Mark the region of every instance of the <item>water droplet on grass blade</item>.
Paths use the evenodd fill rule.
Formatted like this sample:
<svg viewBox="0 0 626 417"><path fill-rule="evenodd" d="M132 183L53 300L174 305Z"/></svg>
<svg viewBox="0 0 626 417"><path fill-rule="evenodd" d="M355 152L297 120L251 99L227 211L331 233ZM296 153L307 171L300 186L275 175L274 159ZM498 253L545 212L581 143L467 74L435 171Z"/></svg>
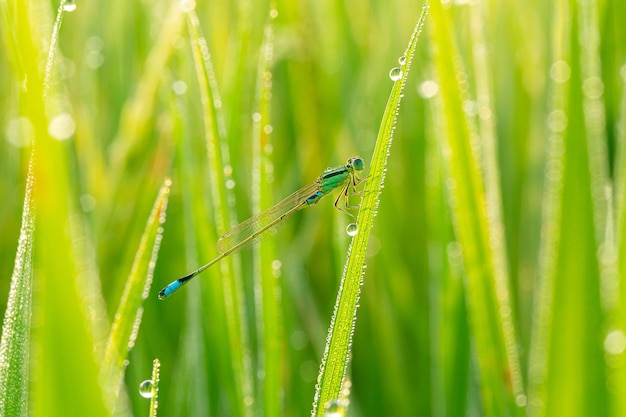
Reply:
<svg viewBox="0 0 626 417"><path fill-rule="evenodd" d="M187 84L182 80L177 80L172 83L172 89L176 95L182 95L186 93L187 89Z"/></svg>
<svg viewBox="0 0 626 417"><path fill-rule="evenodd" d="M570 68L567 62L562 60L560 60L553 63L550 69L550 76L555 82L559 83L563 83L569 80L571 72Z"/></svg>
<svg viewBox="0 0 626 417"><path fill-rule="evenodd" d="M24 147L30 145L32 137L34 133L34 128L29 118L23 117L18 117L10 121L5 131L5 138L10 144L16 147Z"/></svg>
<svg viewBox="0 0 626 417"><path fill-rule="evenodd" d="M154 384L152 380L145 380L139 384L139 392L142 397L147 398L152 398L154 395L155 390L154 389Z"/></svg>
<svg viewBox="0 0 626 417"><path fill-rule="evenodd" d="M77 7L75 1L73 0L66 0L62 2L63 6L63 10L66 12L72 12L77 9L75 8Z"/></svg>
<svg viewBox="0 0 626 417"><path fill-rule="evenodd" d="M194 10L196 6L196 4L194 0L181 0L179 3L179 9L184 13L188 13Z"/></svg>
<svg viewBox="0 0 626 417"><path fill-rule="evenodd" d="M358 232L358 225L355 223L350 223L346 228L346 233L350 236L355 236Z"/></svg>
<svg viewBox="0 0 626 417"><path fill-rule="evenodd" d="M568 122L567 117L564 111L560 110L555 110L548 114L548 125L549 129L553 132L560 132L564 131L567 127Z"/></svg>
<svg viewBox="0 0 626 417"><path fill-rule="evenodd" d="M435 81L431 80L427 80L425 81L419 85L418 90L419 94L424 98L431 98L435 96L438 92L439 91L439 87L437 83Z"/></svg>
<svg viewBox="0 0 626 417"><path fill-rule="evenodd" d="M58 140L65 140L70 138L74 134L75 130L75 123L71 115L67 113L62 113L53 118L50 123L48 127L48 132L50 136Z"/></svg>
<svg viewBox="0 0 626 417"><path fill-rule="evenodd" d="M405 56L403 55L399 57L398 60L399 65L403 66L405 65L407 61Z"/></svg>
<svg viewBox="0 0 626 417"><path fill-rule="evenodd" d="M341 417L345 416L347 401L339 398L330 401L325 404L324 417Z"/></svg>
<svg viewBox="0 0 626 417"><path fill-rule="evenodd" d="M282 270L282 262L279 260L275 260L271 262L272 269L272 273L275 278L279 278L281 276Z"/></svg>
<svg viewBox="0 0 626 417"><path fill-rule="evenodd" d="M588 78L584 80L583 85L583 91L585 95L589 98L593 99L597 99L601 97L604 91L604 85L602 79L596 76Z"/></svg>
<svg viewBox="0 0 626 417"><path fill-rule="evenodd" d="M622 330L617 329L612 331L608 333L604 340L604 347L607 354L614 355L619 355L623 353L626 349L626 336Z"/></svg>
<svg viewBox="0 0 626 417"><path fill-rule="evenodd" d="M402 77L403 73L401 69L397 67L395 67L390 70L389 75L390 79L395 82L396 81L400 80Z"/></svg>

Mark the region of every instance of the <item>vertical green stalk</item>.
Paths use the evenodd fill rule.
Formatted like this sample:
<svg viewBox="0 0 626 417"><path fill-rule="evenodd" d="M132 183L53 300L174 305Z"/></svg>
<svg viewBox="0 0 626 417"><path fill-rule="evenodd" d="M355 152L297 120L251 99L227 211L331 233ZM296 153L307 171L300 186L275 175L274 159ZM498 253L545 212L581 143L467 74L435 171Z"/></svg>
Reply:
<svg viewBox="0 0 626 417"><path fill-rule="evenodd" d="M336 401L339 399L347 372L353 334L356 323L356 315L363 276L366 250L383 186L387 162L389 154L396 120L407 76L417 43L429 9L428 0L424 5L405 52L399 59L399 67L391 69L390 76L394 82L383 116L371 162L360 208L357 218L358 230L351 243L334 310L330 325L313 404L312 416L323 417L327 409L338 407Z"/></svg>
<svg viewBox="0 0 626 417"><path fill-rule="evenodd" d="M209 374L203 370L210 368L210 362L203 336L203 322L206 316L210 316L213 323L221 322L216 312L223 310L223 298L217 291L207 306L203 307L202 293L198 291L184 291L186 299L184 308L186 316L181 343L183 354L177 357L176 367L177 371L176 380L181 380L176 385L177 398L181 401L173 406L183 414L192 412L198 415L210 415L210 402L214 399L209 393ZM204 198L204 190L202 178L208 170L197 167L193 157L193 144L184 128L189 124L187 112L182 103L182 98L177 98L175 125L176 135L180 134L183 138L177 141L177 160L175 164L180 180L183 228L184 232L185 260L186 270L193 270L199 263L199 255L207 245L214 245L215 237L210 236L212 229L208 224L206 202ZM225 333L216 337L226 340Z"/></svg>
<svg viewBox="0 0 626 417"><path fill-rule="evenodd" d="M166 179L163 184L156 199L151 213L149 217L129 275L111 328L101 368L101 384L106 390L110 409L114 410L122 384L128 353L134 345L143 312L143 304L150 291L154 270L163 232L162 225L165 221L165 217L171 183L170 179Z"/></svg>
<svg viewBox="0 0 626 417"><path fill-rule="evenodd" d="M149 417L157 417L158 405L158 399L160 376L160 363L159 359L154 359L153 363L153 367L151 379L152 385L152 395L150 400L150 404Z"/></svg>
<svg viewBox="0 0 626 417"><path fill-rule="evenodd" d="M451 28L450 12L444 9L440 1L433 1L433 23L431 32L434 43L433 55L440 83L443 101L443 118L446 127L442 136L442 155L444 163L444 174L456 237L461 247L465 276L465 291L469 314L470 329L478 367L482 402L482 413L487 416L516 415L522 414L518 407L525 405L513 322L504 245L495 159L495 148L487 135L486 142L488 153L483 164L479 139L464 110L464 104L469 88ZM482 94L488 94L483 82L478 84ZM483 126L483 131L490 128Z"/></svg>
<svg viewBox="0 0 626 417"><path fill-rule="evenodd" d="M274 241L266 238L254 251L255 302L257 307L257 330L260 340L258 372L262 375L259 382L258 396L262 403L263 416L278 416L283 414L282 396L283 386L283 369L281 360L282 332L282 319L280 313L280 288L277 275L279 270L274 263L276 257ZM274 47L273 22L275 12L273 9L270 13L270 22L266 25L265 34L260 56L257 84L257 112L253 114L252 173L252 195L253 213L256 215L273 204L273 171L271 134L271 114L272 70Z"/></svg>
<svg viewBox="0 0 626 417"><path fill-rule="evenodd" d="M233 190L227 190L226 181L232 176L232 168L229 164L228 147L226 141L226 132L221 112L222 102L218 95L217 84L206 39L202 35L198 17L190 0L187 11L188 25L194 62L199 85L203 109L203 117L210 175L210 192L214 218L218 236L223 234L231 227L231 219L235 219L234 210L235 199ZM238 414L247 415L252 414L253 395L250 357L249 334L245 318L243 290L240 273L235 270L235 257L231 256L219 264L224 278L222 282L226 304L226 315L234 375L236 399L234 405Z"/></svg>
<svg viewBox="0 0 626 417"><path fill-rule="evenodd" d="M33 157L31 156L28 173L22 215L22 221L15 262L2 330L2 338L0 342L0 416L22 416L28 414L28 376L30 345L31 302L32 296L32 258L34 235L34 220L35 216L32 197L33 189Z"/></svg>
<svg viewBox="0 0 626 417"><path fill-rule="evenodd" d="M27 176L18 244L4 319L0 344L0 416L19 416L28 414L28 393L30 346L30 336L32 293L33 253L35 226L35 212L33 194L35 178L34 168L35 148L33 140ZM0 11L2 15L4 40L8 51L14 53L12 57L20 78L27 79L32 76L31 103L37 103L43 106L43 100L50 84L50 75L41 81L37 67L38 45L32 38L38 39L31 24L32 11L27 2L15 2L1 1ZM63 10L60 6L48 54L48 66L52 67L56 53L56 41L60 29ZM25 110L33 116L34 107L30 106ZM52 74L51 68L46 74Z"/></svg>
<svg viewBox="0 0 626 417"><path fill-rule="evenodd" d="M617 356L626 357L624 350L616 349L614 339L620 335L624 338L625 323L623 306L624 300L615 288L620 288L618 263L619 255L615 233L618 220L615 214L613 200L615 185L610 182L609 171L608 150L606 145L607 139L605 132L606 120L603 96L604 88L601 71L599 14L599 3L594 0L579 1L578 14L581 76L582 82L584 121L589 159L589 169L591 181L591 192L596 242L596 251L600 272L601 300L605 315L604 334L604 342L607 381L611 414L615 416L626 415L626 396L622 388L626 382L626 364L617 360ZM620 177L618 172L616 177L618 187Z"/></svg>
<svg viewBox="0 0 626 417"><path fill-rule="evenodd" d="M608 376L610 383L615 385L608 387L611 389L612 411L613 416L623 415L626 411L626 397L620 390L626 387L626 350L623 343L626 339L626 317L624 311L626 311L626 256L622 256L626 251L626 63L622 68L622 97L617 134L618 151L616 168L614 177L616 181L615 186L616 240L615 244L616 254L623 254L617 257L617 284L619 289L618 294L619 298L615 309L616 315L616 328L612 329L605 339L605 348L607 352L608 365L614 369L609 369Z"/></svg>
<svg viewBox="0 0 626 417"><path fill-rule="evenodd" d="M604 117L601 108L602 82L598 76L599 64L597 57L597 30L592 3L564 0L555 3L552 49L553 56L549 74L551 80L546 135L548 139L545 176L540 261L530 353L529 384L529 416L551 416L557 413L570 416L606 415L611 402L606 383L606 351L602 349L601 339L607 335L606 324L613 314L611 305L615 295L604 286L613 279L607 266L616 262L605 258L611 251L606 227L613 222L606 199L610 192L603 134Z"/></svg>
<svg viewBox="0 0 626 417"><path fill-rule="evenodd" d="M37 217L32 219L34 236L27 237L35 255L36 289L33 305L37 306L35 313L39 320L33 335L34 355L38 363L47 365L31 368L31 390L33 405L29 411L34 415L69 415L81 412L95 417L106 415L102 393L97 384L76 385L75 381L85 378L96 382L98 370L90 325L91 318L86 312L79 293L77 278L77 260L71 243L75 237L70 230L71 198L66 144L49 136L46 112L49 103L45 97L50 79L44 85L44 77L39 67L41 54L39 18L45 14L42 4L27 2L12 2L6 19L19 42L19 47L15 52L19 62L17 78L27 86L20 93L20 105L24 117L28 118L33 127L32 170L29 179L32 194L27 192L27 196L37 208ZM19 391L22 384L16 378L15 385L10 388L15 396L6 405L13 407L17 405L26 413L26 399L24 391ZM23 360L23 366L28 367L29 345L22 350L12 361ZM22 311L19 320L26 324L31 312ZM24 382L29 380L28 370L24 370ZM3 3L3 13L7 12L7 3ZM48 51L48 56L54 56L54 51ZM77 397L70 400L70 392ZM25 259L27 269L30 261Z"/></svg>
<svg viewBox="0 0 626 417"><path fill-rule="evenodd" d="M489 233L489 244L493 259L493 274L498 307L500 325L502 330L507 360L510 367L510 374L511 384L516 403L521 406L526 404L515 327L513 321L509 268L503 217L502 198L500 178L501 174L498 165L498 152L494 119L494 110L491 105L493 98L492 90L493 86L488 83L491 78L488 62L488 48L483 36L485 3L480 3L476 5L470 5L470 21L473 50L473 58L479 121L478 131L481 141L483 168L483 176L485 184L485 192Z"/></svg>
<svg viewBox="0 0 626 417"><path fill-rule="evenodd" d="M534 303L534 313L529 356L529 395L528 416L533 417L545 416L546 410L548 355L551 343L553 299L558 247L560 238L559 232L562 213L562 202L564 167L564 139L561 126L551 123L547 138L542 223L542 239L540 245L539 272L536 295ZM548 110L553 118L567 114L567 107L569 82L569 39L570 35L569 16L569 7L566 0L558 0L554 4L552 43L553 56L551 69L557 77L552 77L549 107Z"/></svg>

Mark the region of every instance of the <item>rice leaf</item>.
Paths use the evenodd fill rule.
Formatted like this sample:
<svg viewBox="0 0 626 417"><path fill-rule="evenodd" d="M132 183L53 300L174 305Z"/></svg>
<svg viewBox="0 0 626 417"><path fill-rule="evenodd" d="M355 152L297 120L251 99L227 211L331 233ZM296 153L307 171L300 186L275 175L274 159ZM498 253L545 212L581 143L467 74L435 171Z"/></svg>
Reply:
<svg viewBox="0 0 626 417"><path fill-rule="evenodd" d="M324 416L327 408L336 407L336 401L343 401L340 397L348 366L352 339L356 322L356 314L361 287L367 247L385 177L385 172L397 115L402 97L402 93L416 46L429 9L429 3L425 2L405 52L399 59L400 67L394 67L390 72L390 76L394 82L382 119L357 219L358 230L351 243L330 326L315 393L312 415Z"/></svg>
<svg viewBox="0 0 626 417"><path fill-rule="evenodd" d="M23 207L21 228L9 295L2 328L2 338L0 342L0 416L19 416L26 415L28 410L28 379L30 348L30 336L33 262L32 258L34 235L34 220L35 216L32 197L33 187L32 156L29 168Z"/></svg>
<svg viewBox="0 0 626 417"><path fill-rule="evenodd" d="M150 292L154 270L162 238L163 231L162 226L165 221L165 217L170 189L171 181L167 178L163 184L156 199L138 249L136 253L134 262L126 283L123 294L116 312L102 362L101 381L102 386L106 388L110 409L115 408L117 400L122 384L128 353L133 347L141 324L143 309L143 304Z"/></svg>
<svg viewBox="0 0 626 417"><path fill-rule="evenodd" d="M442 141L442 155L444 163L444 173L456 236L461 248L466 282L466 298L469 311L470 329L480 372L483 414L488 415L519 415L521 410L516 407L525 405L526 400L522 390L521 375L516 337L511 315L510 291L507 275L505 254L502 249L494 252L494 244L502 245L503 227L499 217L499 196L495 165L495 151L487 136L487 185L484 179L477 136L469 122L463 107L464 99L460 79L465 77L456 45L453 40L449 13L438 0L433 5L432 37L435 44L433 55L443 96L443 118L446 127Z"/></svg>

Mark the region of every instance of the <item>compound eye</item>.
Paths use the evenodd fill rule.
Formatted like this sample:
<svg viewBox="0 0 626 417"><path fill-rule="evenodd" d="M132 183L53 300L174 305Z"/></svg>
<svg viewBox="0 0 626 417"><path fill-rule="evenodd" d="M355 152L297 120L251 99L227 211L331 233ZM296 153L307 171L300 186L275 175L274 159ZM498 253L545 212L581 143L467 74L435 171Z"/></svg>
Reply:
<svg viewBox="0 0 626 417"><path fill-rule="evenodd" d="M353 168L358 171L359 171L363 170L364 166L364 163L362 159L360 158L352 158L351 160Z"/></svg>

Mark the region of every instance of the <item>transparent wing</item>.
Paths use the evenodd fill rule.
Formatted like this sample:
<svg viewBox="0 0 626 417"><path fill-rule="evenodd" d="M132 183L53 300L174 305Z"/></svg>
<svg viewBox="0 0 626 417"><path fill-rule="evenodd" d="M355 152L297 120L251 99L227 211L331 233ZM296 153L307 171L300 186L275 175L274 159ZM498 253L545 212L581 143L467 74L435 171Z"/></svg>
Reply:
<svg viewBox="0 0 626 417"><path fill-rule="evenodd" d="M280 217L287 213L290 214L302 208L306 207L305 200L319 190L319 183L316 181L311 184L300 189L268 209L246 220L234 227L221 237L219 239L216 245L217 252L221 254L230 250L247 239L250 240L236 249L236 251L256 245L266 236L274 234L284 223L289 216Z"/></svg>

